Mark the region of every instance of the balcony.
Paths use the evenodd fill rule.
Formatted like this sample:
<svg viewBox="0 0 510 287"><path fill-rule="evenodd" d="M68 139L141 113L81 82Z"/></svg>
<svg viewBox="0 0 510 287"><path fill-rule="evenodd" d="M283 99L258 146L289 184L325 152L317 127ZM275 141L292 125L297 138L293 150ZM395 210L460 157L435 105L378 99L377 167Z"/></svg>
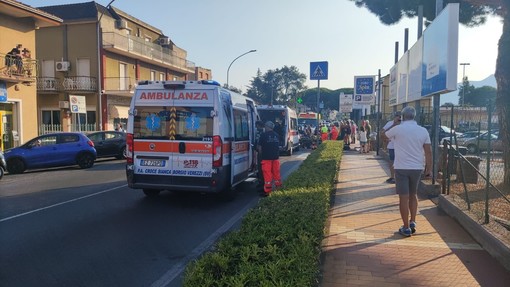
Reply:
<svg viewBox="0 0 510 287"><path fill-rule="evenodd" d="M59 91L59 84L60 84L58 79L53 77L39 77L41 78L37 78L37 90L39 91L46 92L44 91L50 92Z"/></svg>
<svg viewBox="0 0 510 287"><path fill-rule="evenodd" d="M66 77L62 80L58 78L52 77L41 77L37 78L37 92L59 92L63 91L67 92L84 93L89 93L97 91L97 81L95 77L81 76L76 76L72 77Z"/></svg>
<svg viewBox="0 0 510 287"><path fill-rule="evenodd" d="M156 44L144 41L139 38L131 36L130 37L112 32L106 32L102 34L103 38L102 46L106 50L134 58L140 58L150 63L175 70L184 73L193 73L195 68L195 64L179 56L175 51Z"/></svg>
<svg viewBox="0 0 510 287"><path fill-rule="evenodd" d="M64 89L64 91L69 92L96 92L97 90L97 82L95 77L81 76L73 76L69 77L69 76L64 78L62 85Z"/></svg>
<svg viewBox="0 0 510 287"><path fill-rule="evenodd" d="M0 69L0 80L3 80L7 82L20 83L30 84L36 81L37 60L28 58L20 58L10 55L0 53L0 56L4 59L4 63Z"/></svg>
<svg viewBox="0 0 510 287"><path fill-rule="evenodd" d="M136 79L129 77L105 77L104 80L104 85L103 89L107 93L125 94L128 95L132 94L136 85Z"/></svg>

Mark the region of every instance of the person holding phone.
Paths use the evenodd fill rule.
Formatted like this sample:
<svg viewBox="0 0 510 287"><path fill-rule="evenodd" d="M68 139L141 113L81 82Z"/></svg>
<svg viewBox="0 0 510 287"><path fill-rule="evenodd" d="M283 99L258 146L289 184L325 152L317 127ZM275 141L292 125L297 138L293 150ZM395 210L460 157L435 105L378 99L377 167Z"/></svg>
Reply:
<svg viewBox="0 0 510 287"><path fill-rule="evenodd" d="M418 204L417 193L420 180L423 172L426 178L430 176L432 165L432 153L430 137L427 130L423 127L419 126L415 120L416 110L411 106L407 106L402 111L402 122L392 124L387 130L382 131L394 144L395 156L394 167L396 186L396 191L399 196L399 207L403 225L398 232L407 238L416 232L416 219Z"/></svg>
<svg viewBox="0 0 510 287"><path fill-rule="evenodd" d="M395 182L394 175L395 177L394 170L394 166L395 154L394 145L392 141L386 137L384 137L388 142L387 146L389 158L390 160L390 178L386 179L386 183L389 183L394 184ZM390 126L400 124L401 120L401 113L402 112L398 111L393 114L393 119L387 122L384 127L382 131L384 136L384 132L388 130Z"/></svg>

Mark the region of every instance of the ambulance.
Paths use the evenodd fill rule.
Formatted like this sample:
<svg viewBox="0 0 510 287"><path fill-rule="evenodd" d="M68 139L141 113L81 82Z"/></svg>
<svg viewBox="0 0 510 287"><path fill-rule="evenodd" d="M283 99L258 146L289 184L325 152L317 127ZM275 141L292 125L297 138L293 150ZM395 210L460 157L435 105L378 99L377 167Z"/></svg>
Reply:
<svg viewBox="0 0 510 287"><path fill-rule="evenodd" d="M279 147L281 153L291 156L294 151L298 151L300 146L299 139L297 116L296 111L285 105L257 105L256 108L260 118L263 122L272 121L275 125L274 131L278 133L280 137L280 143Z"/></svg>
<svg viewBox="0 0 510 287"><path fill-rule="evenodd" d="M223 88L216 81L139 81L130 105L127 132L127 162L126 169L128 186L134 189L142 189L146 196L157 196L162 190L208 193L218 193L231 196L235 194L235 188L239 183L256 177L257 170L254 144L256 132L255 122L258 118L253 100Z"/></svg>

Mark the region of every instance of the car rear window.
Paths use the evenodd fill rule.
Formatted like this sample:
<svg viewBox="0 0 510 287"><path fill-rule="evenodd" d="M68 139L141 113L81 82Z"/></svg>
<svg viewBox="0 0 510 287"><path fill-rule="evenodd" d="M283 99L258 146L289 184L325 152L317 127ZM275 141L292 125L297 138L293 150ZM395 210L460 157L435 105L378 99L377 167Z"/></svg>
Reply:
<svg viewBox="0 0 510 287"><path fill-rule="evenodd" d="M141 106L135 108L134 114L133 133L134 139L152 139L175 140L209 140L213 135L213 118L211 115L212 107L149 107Z"/></svg>

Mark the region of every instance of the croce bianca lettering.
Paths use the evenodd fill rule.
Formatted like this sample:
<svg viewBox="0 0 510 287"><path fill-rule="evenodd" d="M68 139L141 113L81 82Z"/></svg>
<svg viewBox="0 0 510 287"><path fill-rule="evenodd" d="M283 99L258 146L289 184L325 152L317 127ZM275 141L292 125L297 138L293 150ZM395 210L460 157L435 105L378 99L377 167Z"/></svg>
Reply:
<svg viewBox="0 0 510 287"><path fill-rule="evenodd" d="M206 92L182 92L178 93L172 92L142 92L140 96L140 99L151 100L160 100L164 99L181 100L208 100L208 97Z"/></svg>

